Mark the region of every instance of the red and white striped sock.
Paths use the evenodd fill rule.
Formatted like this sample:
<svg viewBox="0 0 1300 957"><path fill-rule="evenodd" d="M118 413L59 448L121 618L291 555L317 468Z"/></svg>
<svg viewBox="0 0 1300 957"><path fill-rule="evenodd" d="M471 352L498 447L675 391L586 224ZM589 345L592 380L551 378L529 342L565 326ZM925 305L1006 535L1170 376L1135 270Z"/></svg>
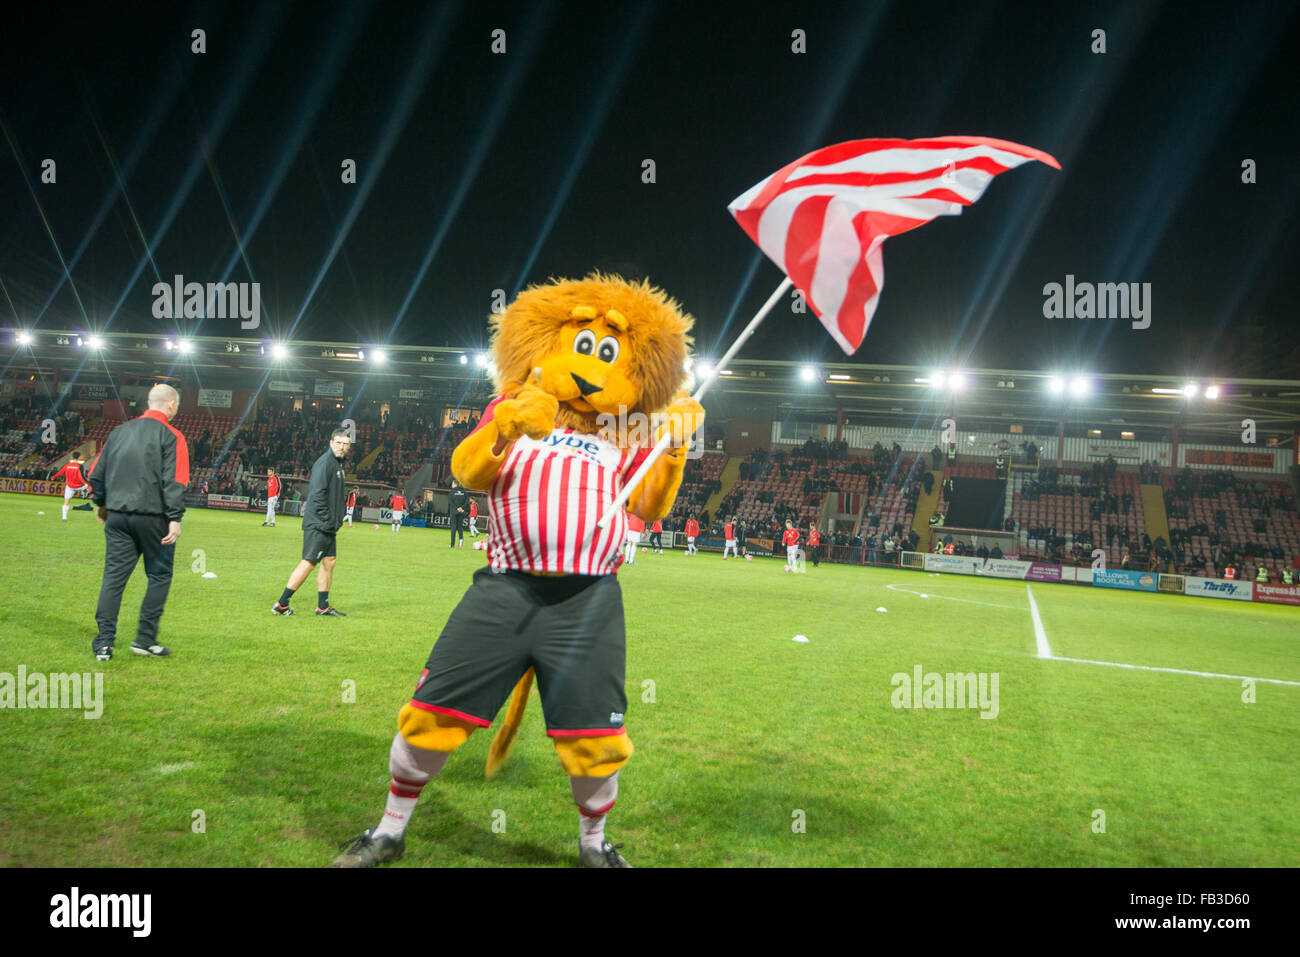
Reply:
<svg viewBox="0 0 1300 957"><path fill-rule="evenodd" d="M617 771L613 775L603 778L570 777L571 789L580 813L579 830L580 847L591 847L599 851L605 839L605 825L608 812L612 809L617 797Z"/></svg>
<svg viewBox="0 0 1300 957"><path fill-rule="evenodd" d="M373 837L385 836L399 839L404 832L424 786L441 770L449 756L449 752L430 751L413 746L398 733L394 738L390 751L389 771L392 776L384 816L372 833Z"/></svg>
<svg viewBox="0 0 1300 957"><path fill-rule="evenodd" d="M384 815L380 823L373 831L372 837L388 836L396 839L403 834L424 786L423 783L407 781L394 776L391 782Z"/></svg>

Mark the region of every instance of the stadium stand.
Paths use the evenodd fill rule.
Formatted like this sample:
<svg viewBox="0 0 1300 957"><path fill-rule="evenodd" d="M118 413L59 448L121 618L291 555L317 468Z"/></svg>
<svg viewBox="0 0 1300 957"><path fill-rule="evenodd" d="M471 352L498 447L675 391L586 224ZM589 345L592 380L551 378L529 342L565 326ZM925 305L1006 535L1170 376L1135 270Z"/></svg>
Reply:
<svg viewBox="0 0 1300 957"><path fill-rule="evenodd" d="M1121 567L1126 550L1134 567L1148 567L1153 546L1146 532L1137 472L1115 470L1107 476L1094 470L1042 467L1037 474L1018 472L1012 475L1012 503L1010 517L1014 522L1024 554L1048 560L1086 563L1091 561L1093 548L1104 550L1108 567Z"/></svg>
<svg viewBox="0 0 1300 957"><path fill-rule="evenodd" d="M1225 471L1197 472L1187 468L1175 475L1164 475L1162 480L1174 553L1180 571L1217 578L1229 563L1239 570L1248 569L1251 579L1259 565L1268 569L1270 581L1279 582L1281 569L1292 565L1292 561L1300 552L1300 517L1297 513L1295 495L1285 483L1251 478L1244 479Z"/></svg>
<svg viewBox="0 0 1300 957"><path fill-rule="evenodd" d="M929 437L909 438L897 430L881 432L909 443L858 447L872 441L859 426L853 443L811 438L801 444L779 440L736 457L714 449L688 461L679 496L665 527L676 531L713 501L718 503L706 533L716 535L729 514L745 522L749 537L778 537L787 518L805 528L816 521L832 559L848 561L894 560L898 550L917 549L933 513L947 515L946 527L955 527L964 491L978 487L980 508L996 499L987 519L968 526L1014 532L1020 557L1087 566L1100 548L1110 568L1158 569L1218 578L1229 563L1245 578L1264 566L1273 582L1300 557L1300 521L1294 488L1273 473L1163 467L1155 462L1119 465L1113 461L1040 465L1037 453L998 472L992 455L964 454L951 464ZM257 498L264 494L266 469L273 466L285 481L285 498L292 498L343 412L341 403L265 395L244 419L226 410L190 409L173 420L191 444L192 490ZM404 403L376 399L355 403L356 443L351 457L349 482L364 483L362 504L384 504L390 491L411 482L442 486L449 480L451 452L476 423L462 420L445 429L446 402ZM18 393L0 398L0 476L23 479L47 479L72 447L93 442L96 449L125 418L139 413L136 403L83 401L51 413L48 399ZM54 417L56 442L41 442L44 420Z"/></svg>

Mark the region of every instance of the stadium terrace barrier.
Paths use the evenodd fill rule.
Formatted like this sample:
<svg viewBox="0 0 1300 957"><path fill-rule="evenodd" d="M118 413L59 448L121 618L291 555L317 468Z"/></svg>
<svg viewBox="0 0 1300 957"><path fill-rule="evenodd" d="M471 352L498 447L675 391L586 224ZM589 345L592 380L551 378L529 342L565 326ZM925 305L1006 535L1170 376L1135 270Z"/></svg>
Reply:
<svg viewBox="0 0 1300 957"><path fill-rule="evenodd" d="M1185 594L1185 583L1184 576L1179 574L1172 574L1160 573L1158 575L1157 590L1164 593Z"/></svg>

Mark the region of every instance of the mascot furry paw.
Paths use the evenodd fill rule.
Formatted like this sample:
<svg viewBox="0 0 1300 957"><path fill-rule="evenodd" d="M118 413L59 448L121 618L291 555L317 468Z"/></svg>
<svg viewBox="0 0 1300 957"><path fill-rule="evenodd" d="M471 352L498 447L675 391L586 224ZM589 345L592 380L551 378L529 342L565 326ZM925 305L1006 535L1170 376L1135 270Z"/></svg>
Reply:
<svg viewBox="0 0 1300 957"><path fill-rule="evenodd" d="M703 408L682 391L693 319L656 287L596 273L582 280L561 280L527 289L501 314L493 316L491 355L498 394L474 430L453 452L452 472L465 488L486 492L491 523L488 567L479 570L436 642L412 699L402 710L390 754L392 783L382 823L350 842L335 866L366 866L398 858L404 850L404 829L423 787L476 728L487 727L514 690L509 710L489 755L489 775L501 765L518 728L535 675L545 720L580 813L580 864L598 867L630 866L604 837L605 820L617 797L619 770L634 751L625 729L625 630L621 594L615 574L622 560L628 516L620 511L604 530L597 523L667 429L672 443L628 497L627 511L649 523L668 515L680 485L690 438L703 422Z"/></svg>

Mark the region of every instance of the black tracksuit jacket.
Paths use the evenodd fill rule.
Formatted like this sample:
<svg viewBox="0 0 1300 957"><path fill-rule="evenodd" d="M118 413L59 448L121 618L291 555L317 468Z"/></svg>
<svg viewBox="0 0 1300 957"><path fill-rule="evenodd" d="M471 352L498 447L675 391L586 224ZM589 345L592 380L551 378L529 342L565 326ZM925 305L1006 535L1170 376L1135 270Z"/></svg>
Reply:
<svg viewBox="0 0 1300 957"><path fill-rule="evenodd" d="M327 448L312 467L307 494L303 504L302 528L318 530L330 534L336 533L344 521L346 495L344 470L341 460L335 457L332 450Z"/></svg>
<svg viewBox="0 0 1300 957"><path fill-rule="evenodd" d="M185 511L184 494L189 481L189 452L184 436L170 425L163 411L150 409L139 417L123 423L112 432L87 473L94 503L113 512L163 516L169 521L181 522Z"/></svg>

